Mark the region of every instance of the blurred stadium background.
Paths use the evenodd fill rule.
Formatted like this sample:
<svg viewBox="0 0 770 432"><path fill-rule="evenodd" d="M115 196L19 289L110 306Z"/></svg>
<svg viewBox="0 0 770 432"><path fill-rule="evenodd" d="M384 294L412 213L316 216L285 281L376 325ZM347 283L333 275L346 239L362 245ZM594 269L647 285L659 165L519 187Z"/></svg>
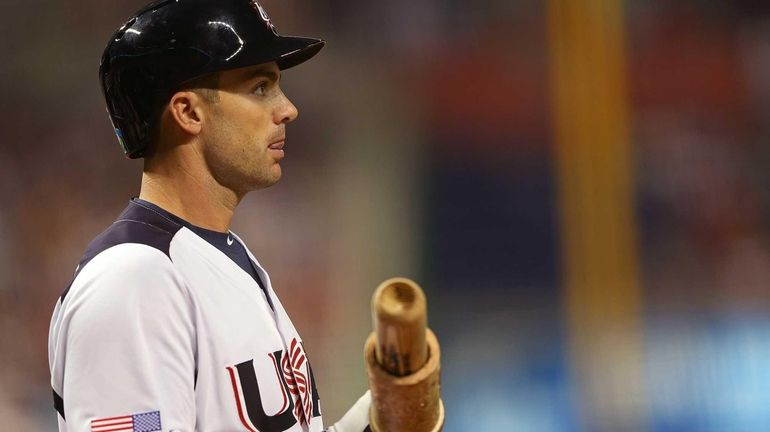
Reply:
<svg viewBox="0 0 770 432"><path fill-rule="evenodd" d="M449 416L444 431L609 432L753 432L770 430L770 87L770 3L762 0L436 0L348 1L263 0L281 33L323 35L330 43L319 58L283 75L284 90L300 108L300 119L290 127L282 182L245 198L233 226L267 267L313 358L327 422L335 421L367 386L361 349L371 327L368 302L375 287L389 276L404 275L419 281L429 295L429 321L443 344L443 392ZM89 240L108 225L138 190L141 162L124 160L109 125L97 81L98 60L108 36L143 0L2 1L0 88L0 375L0 415L3 430L55 431L47 364L47 332L51 311Z"/></svg>

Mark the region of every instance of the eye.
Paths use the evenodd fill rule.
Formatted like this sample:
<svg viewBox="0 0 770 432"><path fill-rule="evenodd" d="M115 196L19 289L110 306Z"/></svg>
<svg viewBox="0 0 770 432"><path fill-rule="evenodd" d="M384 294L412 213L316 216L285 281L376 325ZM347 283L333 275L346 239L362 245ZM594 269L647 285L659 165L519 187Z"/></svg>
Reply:
<svg viewBox="0 0 770 432"><path fill-rule="evenodd" d="M269 83L266 81L260 81L262 82L258 83L253 92L256 95L262 96L266 94L268 89Z"/></svg>

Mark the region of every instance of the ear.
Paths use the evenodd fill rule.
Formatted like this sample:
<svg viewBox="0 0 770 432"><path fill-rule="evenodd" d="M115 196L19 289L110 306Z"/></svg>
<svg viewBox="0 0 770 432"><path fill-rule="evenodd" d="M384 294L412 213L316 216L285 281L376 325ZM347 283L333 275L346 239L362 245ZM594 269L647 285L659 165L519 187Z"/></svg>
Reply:
<svg viewBox="0 0 770 432"><path fill-rule="evenodd" d="M204 115L203 105L205 102L199 95L191 91L180 91L171 96L168 107L171 116L178 127L188 134L197 136L201 132Z"/></svg>

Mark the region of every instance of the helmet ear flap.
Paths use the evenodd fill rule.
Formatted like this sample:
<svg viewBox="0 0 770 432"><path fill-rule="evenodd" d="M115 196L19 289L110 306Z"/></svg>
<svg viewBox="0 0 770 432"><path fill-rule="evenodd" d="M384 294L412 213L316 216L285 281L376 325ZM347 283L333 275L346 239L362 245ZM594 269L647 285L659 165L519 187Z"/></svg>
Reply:
<svg viewBox="0 0 770 432"><path fill-rule="evenodd" d="M121 74L113 74L108 77L102 75L104 92L107 103L107 108L110 120L120 145L128 158L135 159L143 156L149 142L150 131L154 122L148 100L141 104L134 97L133 101L128 95L140 84L132 81Z"/></svg>

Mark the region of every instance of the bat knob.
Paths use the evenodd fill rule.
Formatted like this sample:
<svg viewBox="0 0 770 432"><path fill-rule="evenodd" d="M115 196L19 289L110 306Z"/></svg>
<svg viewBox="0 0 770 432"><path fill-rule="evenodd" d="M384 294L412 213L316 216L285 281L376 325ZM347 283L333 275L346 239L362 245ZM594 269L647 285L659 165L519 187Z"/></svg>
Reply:
<svg viewBox="0 0 770 432"><path fill-rule="evenodd" d="M377 335L376 356L378 363L391 374L397 376L404 376L410 374L424 365L427 359L427 346L426 341L427 315L426 298L422 289L414 281L404 278L392 278L382 283L375 292L372 299L372 315L374 331Z"/></svg>

